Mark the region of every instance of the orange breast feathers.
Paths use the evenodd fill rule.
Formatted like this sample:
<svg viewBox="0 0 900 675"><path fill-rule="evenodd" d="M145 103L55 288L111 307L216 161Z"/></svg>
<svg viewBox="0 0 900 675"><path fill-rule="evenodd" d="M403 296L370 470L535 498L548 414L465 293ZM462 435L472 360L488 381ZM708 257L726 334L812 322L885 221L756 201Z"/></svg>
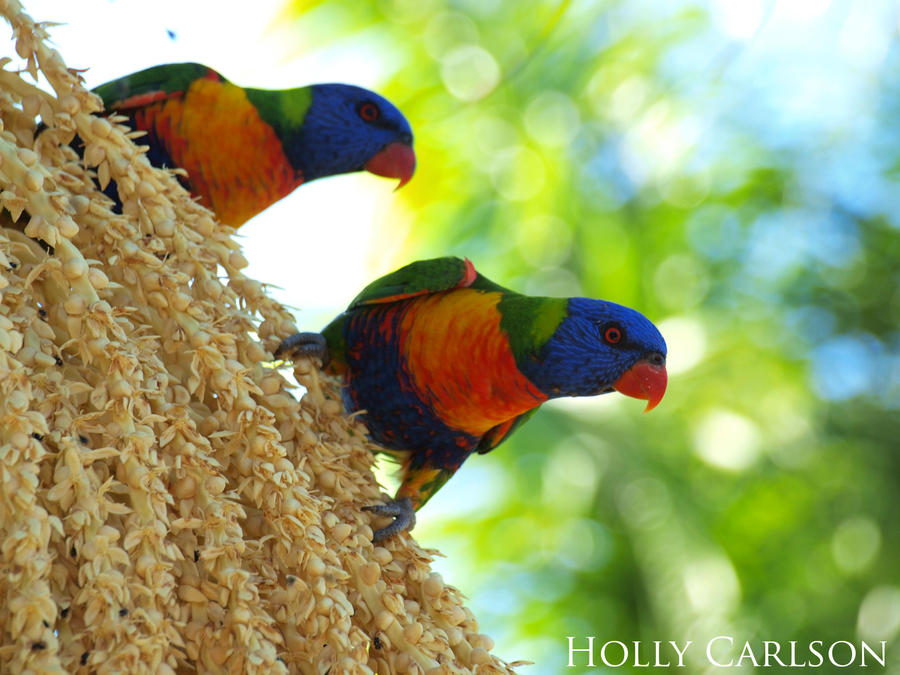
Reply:
<svg viewBox="0 0 900 675"><path fill-rule="evenodd" d="M403 356L414 385L421 397L447 425L476 436L535 407L548 398L524 376L517 367L507 338L500 328L500 314L496 308L501 294L467 289L460 289L421 297L412 301L413 306L404 314L399 327L403 348Z"/></svg>
<svg viewBox="0 0 900 675"><path fill-rule="evenodd" d="M286 195L303 182L302 176L291 167L272 128L262 120L242 89L232 84L209 79L199 79L192 83L183 99L168 99L135 111L135 124L142 129L153 129L167 147L168 153L176 165L187 170L192 191L227 224L237 227L259 212Z"/></svg>

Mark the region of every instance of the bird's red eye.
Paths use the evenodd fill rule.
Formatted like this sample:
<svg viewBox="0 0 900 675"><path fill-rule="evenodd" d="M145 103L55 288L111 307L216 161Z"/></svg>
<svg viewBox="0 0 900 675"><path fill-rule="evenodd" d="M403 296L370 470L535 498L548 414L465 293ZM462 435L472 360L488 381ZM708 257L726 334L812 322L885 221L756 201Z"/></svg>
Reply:
<svg viewBox="0 0 900 675"><path fill-rule="evenodd" d="M614 326L609 326L604 332L604 337L607 342L611 344L615 344L619 343L622 337L622 333L620 329Z"/></svg>
<svg viewBox="0 0 900 675"><path fill-rule="evenodd" d="M360 117L367 122L372 122L378 119L380 115L380 111L377 105L371 102L366 102L361 104L358 110Z"/></svg>

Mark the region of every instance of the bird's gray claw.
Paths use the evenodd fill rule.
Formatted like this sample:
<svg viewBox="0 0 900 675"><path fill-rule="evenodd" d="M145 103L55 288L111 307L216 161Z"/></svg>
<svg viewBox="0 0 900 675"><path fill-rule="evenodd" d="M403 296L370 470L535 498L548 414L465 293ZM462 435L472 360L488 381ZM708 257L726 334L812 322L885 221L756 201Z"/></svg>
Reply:
<svg viewBox="0 0 900 675"><path fill-rule="evenodd" d="M289 359L293 360L304 357L316 358L320 361L323 368L329 363L330 357L325 339L321 334L312 332L303 332L294 334L283 340L274 353L276 359Z"/></svg>
<svg viewBox="0 0 900 675"><path fill-rule="evenodd" d="M364 506L363 510L382 516L394 517L394 521L384 528L377 530L373 533L373 543L378 543L404 531L412 530L416 522L415 510L409 497L399 498L380 505Z"/></svg>

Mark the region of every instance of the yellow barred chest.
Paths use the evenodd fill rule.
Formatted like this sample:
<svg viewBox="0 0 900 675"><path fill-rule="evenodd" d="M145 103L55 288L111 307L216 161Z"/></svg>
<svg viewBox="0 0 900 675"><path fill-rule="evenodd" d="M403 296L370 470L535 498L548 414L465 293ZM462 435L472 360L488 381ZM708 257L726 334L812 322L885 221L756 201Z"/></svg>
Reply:
<svg viewBox="0 0 900 675"><path fill-rule="evenodd" d="M475 436L481 436L493 427L530 410L548 398L522 374L517 367L507 338L500 326L501 315L497 309L501 294L470 289L458 289L412 299L410 309L404 315L398 328L402 336L402 354L419 395L447 425Z"/></svg>

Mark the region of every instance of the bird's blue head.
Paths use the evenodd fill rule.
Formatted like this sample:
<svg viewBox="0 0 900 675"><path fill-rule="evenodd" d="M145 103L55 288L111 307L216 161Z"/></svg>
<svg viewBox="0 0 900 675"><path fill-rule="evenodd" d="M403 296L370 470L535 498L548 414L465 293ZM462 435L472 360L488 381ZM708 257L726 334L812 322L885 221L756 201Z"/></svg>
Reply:
<svg viewBox="0 0 900 675"><path fill-rule="evenodd" d="M303 173L304 182L327 176L365 170L380 176L400 178L399 188L411 179L416 165L412 130L404 115L388 100L369 90L347 84L319 84L310 86L311 100L302 122L285 146L290 162Z"/></svg>
<svg viewBox="0 0 900 675"><path fill-rule="evenodd" d="M540 350L535 374L526 373L549 397L588 396L606 393L616 390L627 395L648 400L647 411L656 406L663 397L667 382L665 363L667 351L664 339L655 325L637 311L614 303L588 298L571 298L568 302L568 313Z"/></svg>

